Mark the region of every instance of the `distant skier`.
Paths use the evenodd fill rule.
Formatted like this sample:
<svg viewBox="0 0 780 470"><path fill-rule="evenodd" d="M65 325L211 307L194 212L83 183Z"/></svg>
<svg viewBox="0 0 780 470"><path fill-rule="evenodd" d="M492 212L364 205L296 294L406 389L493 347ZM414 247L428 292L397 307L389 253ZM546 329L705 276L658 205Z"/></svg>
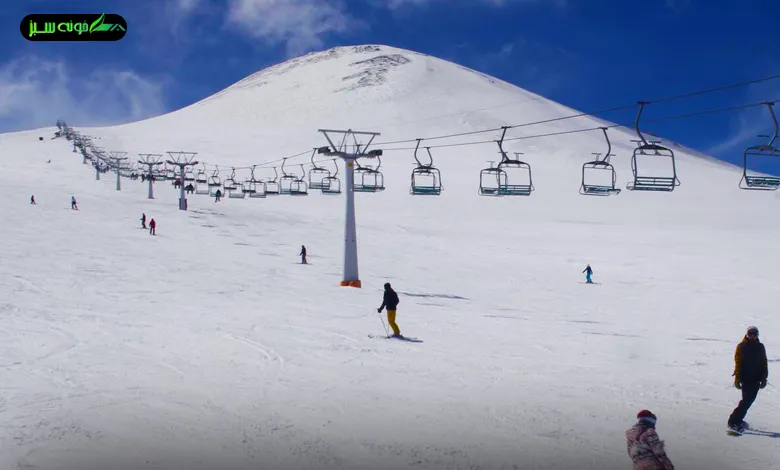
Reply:
<svg viewBox="0 0 780 470"><path fill-rule="evenodd" d="M641 410L637 416L638 422L625 432L627 443L627 451L634 464L634 470L674 470L674 466L666 454L664 442L660 440L655 430L657 418L653 413L647 410Z"/></svg>
<svg viewBox="0 0 780 470"><path fill-rule="evenodd" d="M32 205L36 205L36 203L34 195L31 195L30 204Z"/></svg>
<svg viewBox="0 0 780 470"><path fill-rule="evenodd" d="M299 254L302 258L301 263L303 264L307 264L307 253L306 249L304 245L301 246L301 251Z"/></svg>
<svg viewBox="0 0 780 470"><path fill-rule="evenodd" d="M150 235L156 235L156 223L154 219L153 218L150 220L149 227L149 231Z"/></svg>
<svg viewBox="0 0 780 470"><path fill-rule="evenodd" d="M592 284L593 282L591 277L593 273L593 271L589 263L583 272L584 273L586 273L586 282Z"/></svg>
<svg viewBox="0 0 780 470"><path fill-rule="evenodd" d="M142 218L140 219L142 224L142 228L145 229L147 228L146 223L146 217L145 213L142 213Z"/></svg>
<svg viewBox="0 0 780 470"><path fill-rule="evenodd" d="M380 314L386 306L388 322L394 333L391 337L402 338L399 327L396 323L396 316L397 306L399 303L399 299L397 293L392 288L390 283L384 283L384 293L382 305L377 310Z"/></svg>
<svg viewBox="0 0 780 470"><path fill-rule="evenodd" d="M71 201L71 209L74 210L78 210L77 202L75 196L72 196Z"/></svg>
<svg viewBox="0 0 780 470"><path fill-rule="evenodd" d="M735 353L734 386L742 391L742 399L733 411L728 420L728 428L741 433L745 430L744 419L749 409L757 397L759 390L766 387L768 376L768 364L765 346L758 340L759 332L756 326L750 326L741 342L737 345Z"/></svg>
<svg viewBox="0 0 780 470"><path fill-rule="evenodd" d="M222 193L220 189L218 189L215 194L215 202L220 202L222 195Z"/></svg>

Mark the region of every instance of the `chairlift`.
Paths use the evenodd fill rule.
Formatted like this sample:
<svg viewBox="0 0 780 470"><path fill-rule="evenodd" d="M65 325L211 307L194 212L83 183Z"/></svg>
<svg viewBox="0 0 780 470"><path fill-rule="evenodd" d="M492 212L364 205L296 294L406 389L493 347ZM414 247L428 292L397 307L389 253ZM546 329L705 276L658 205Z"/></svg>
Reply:
<svg viewBox="0 0 780 470"><path fill-rule="evenodd" d="M216 196L217 191L222 187L222 183L219 176L219 170L220 169L216 168L208 180L209 195L213 197Z"/></svg>
<svg viewBox="0 0 780 470"><path fill-rule="evenodd" d="M185 170L184 177L185 182L191 182L196 180L194 171L190 168L189 168Z"/></svg>
<svg viewBox="0 0 780 470"><path fill-rule="evenodd" d="M606 127L601 127L607 143L607 150L604 159L600 159L601 153L591 153L596 156L595 160L584 163L582 169L582 179L579 193L585 195L608 196L612 194L619 194L622 190L616 187L616 172L614 168L610 163L611 151L611 144L608 136Z"/></svg>
<svg viewBox="0 0 780 470"><path fill-rule="evenodd" d="M490 167L480 171L480 183L479 194L481 195L498 196L501 185L505 184L507 177L506 173L500 168L494 166L495 161L489 161Z"/></svg>
<svg viewBox="0 0 780 470"><path fill-rule="evenodd" d="M266 184L262 181L258 181L255 176L255 165L251 169L251 175L249 180L247 180L250 186L251 191L247 192L249 198L266 198Z"/></svg>
<svg viewBox="0 0 780 470"><path fill-rule="evenodd" d="M440 171L434 167L430 147L425 147L429 156L430 164L424 165L418 160L417 153L422 139L417 139L417 144L414 153L414 158L417 163L417 167L412 171L410 193L413 195L440 195L442 188Z"/></svg>
<svg viewBox="0 0 780 470"><path fill-rule="evenodd" d="M774 131L771 137L763 135L758 137L770 137L768 144L757 145L746 148L743 154L743 173L739 185L740 189L751 190L765 190L776 191L780 186L780 177L772 175L763 174L748 168L748 162L760 157L768 157L776 159L780 156L780 149L774 146L774 142L778 135L778 122L773 109L774 102L767 102L768 109L773 120L774 127Z"/></svg>
<svg viewBox="0 0 780 470"><path fill-rule="evenodd" d="M225 180L223 184L224 190L228 193L228 197L234 199L243 199L246 195L242 190L241 186L235 179L235 167L232 170L231 176Z"/></svg>
<svg viewBox="0 0 780 470"><path fill-rule="evenodd" d="M532 182L531 165L516 158L523 153L515 151L515 159L509 159L503 148L503 144L508 126L503 126L503 130L501 138L497 142L502 159L497 166L503 173L498 173L498 196L529 196L535 189Z"/></svg>
<svg viewBox="0 0 780 470"><path fill-rule="evenodd" d="M330 171L326 168L317 166L314 160L315 155L319 149L314 147L311 157L311 161L312 167L309 171L308 176L308 187L314 190L318 189L320 190L324 189L325 179L330 176Z"/></svg>
<svg viewBox="0 0 780 470"><path fill-rule="evenodd" d="M333 159L334 165L336 169L335 173L322 179L323 185L321 189L322 194L330 194L334 195L341 194L341 183L339 178L337 177L339 170L338 164L336 159Z"/></svg>
<svg viewBox="0 0 780 470"><path fill-rule="evenodd" d="M295 175L287 173L284 168L285 162L290 157L284 157L282 163L281 167L282 175L279 179L279 194L288 195L292 194L293 185L298 186L297 181L298 179Z"/></svg>
<svg viewBox="0 0 780 470"><path fill-rule="evenodd" d="M208 178L206 171L205 164L203 164L203 169L199 170L196 176L195 185L195 194L202 195L209 195Z"/></svg>
<svg viewBox="0 0 780 470"><path fill-rule="evenodd" d="M378 159L378 164L376 168L361 166L359 162L355 161L357 168L354 169L354 174L353 191L358 192L376 192L385 190L384 184L383 175L379 170L381 166L381 159L378 154L374 156Z"/></svg>
<svg viewBox="0 0 780 470"><path fill-rule="evenodd" d="M238 184L235 180L235 168L233 168L232 171L231 176L224 181L223 186L224 190L229 192L238 189L239 185Z"/></svg>
<svg viewBox="0 0 780 470"><path fill-rule="evenodd" d="M680 183L676 171L676 165L674 152L670 148L660 145L660 141L647 141L641 131L639 123L644 106L647 102L639 102L639 108L635 124L635 129L639 137L638 146L633 152L631 164L634 180L628 183L626 188L633 191L655 191L672 192ZM639 161L666 161L671 165L665 175L660 176L653 170L649 171L640 167Z"/></svg>
<svg viewBox="0 0 780 470"><path fill-rule="evenodd" d="M300 165L302 172L301 177L296 179L290 183L290 195L308 195L308 188L307 183L305 179L306 175L306 171L303 164Z"/></svg>
<svg viewBox="0 0 780 470"><path fill-rule="evenodd" d="M266 194L274 196L280 194L280 185L278 181L279 176L276 167L273 168L275 175L273 179L269 179L265 184L266 186Z"/></svg>

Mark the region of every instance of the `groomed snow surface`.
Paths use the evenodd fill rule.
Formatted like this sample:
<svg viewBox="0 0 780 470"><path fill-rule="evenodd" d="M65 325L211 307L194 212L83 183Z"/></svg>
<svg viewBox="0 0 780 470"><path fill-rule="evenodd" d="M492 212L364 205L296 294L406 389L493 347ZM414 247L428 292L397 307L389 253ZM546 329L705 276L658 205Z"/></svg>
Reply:
<svg viewBox="0 0 780 470"><path fill-rule="evenodd" d="M641 408L658 414L658 430L677 469L780 469L780 400L773 377L780 356L778 195L738 190L739 170L680 149L678 164L681 186L671 193L624 192L606 198L577 195L581 165L604 146L601 133L521 142L507 151L522 151L533 167L536 190L530 197L481 198L476 192L480 169L497 158L495 145L434 150L446 190L438 198L408 195L411 151L388 151L382 163L387 191L356 196L362 289L341 288L344 195L213 201L209 196L189 196L189 212L177 211L178 192L167 182L156 183L156 199L146 200L146 183L124 180L118 192L113 174L96 175L64 138L51 139L56 128L0 135L2 220L0 227L0 469L118 468L418 469L630 469L623 434ZM539 97L518 107L468 113L482 103L519 102L531 94L440 60L392 49L410 60L387 71L387 80L340 92L345 65L393 48L349 52L307 64L267 80L286 84L287 107L257 109L250 96L282 96L273 84L229 90L171 115L109 129L75 129L100 138L99 146L130 152L198 151L200 160L229 166L260 162L325 143L316 128L341 126L380 131L385 141L478 129L575 113ZM726 419L741 395L732 385L733 351L749 324L758 325L770 359L769 382L745 418L757 432L737 438L726 435ZM420 342L368 338L385 332L377 312L384 282L391 282L401 297L397 318L403 334ZM620 187L629 179L630 133L620 130L613 135ZM156 237L140 228L141 212L158 221ZM437 81L442 91L435 106L424 103ZM590 262L596 285L585 285L582 271ZM311 264L301 266L298 251L306 244ZM409 95L410 83L424 87L418 95ZM594 126L591 121L565 124L574 128ZM70 195L77 197L79 211L70 210ZM394 99L399 86L407 102Z"/></svg>

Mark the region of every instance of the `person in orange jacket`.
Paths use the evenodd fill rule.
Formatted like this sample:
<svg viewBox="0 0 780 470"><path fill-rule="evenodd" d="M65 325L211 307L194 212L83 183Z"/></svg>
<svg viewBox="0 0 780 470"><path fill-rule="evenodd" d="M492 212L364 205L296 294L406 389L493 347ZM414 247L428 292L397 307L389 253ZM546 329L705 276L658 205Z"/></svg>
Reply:
<svg viewBox="0 0 780 470"><path fill-rule="evenodd" d="M735 363L734 374L734 386L742 391L742 399L733 411L728 420L728 427L732 430L740 433L745 430L744 419L749 409L757 397L759 390L767 386L768 374L768 364L765 346L758 340L759 332L758 327L750 326L741 342L736 347L734 359Z"/></svg>

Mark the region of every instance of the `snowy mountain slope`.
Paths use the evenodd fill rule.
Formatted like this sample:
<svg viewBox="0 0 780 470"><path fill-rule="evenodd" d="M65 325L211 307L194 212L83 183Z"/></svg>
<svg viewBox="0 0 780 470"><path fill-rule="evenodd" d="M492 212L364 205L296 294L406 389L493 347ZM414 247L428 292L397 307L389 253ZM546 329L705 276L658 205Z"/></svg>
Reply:
<svg viewBox="0 0 780 470"><path fill-rule="evenodd" d="M578 196L580 164L603 146L598 133L522 142L538 189L530 198L487 198L476 195L479 169L496 156L497 146L460 147L435 153L446 191L437 199L408 196L411 153L389 152L383 162L387 191L357 195L359 255L363 289L340 289L344 196L284 197L216 203L206 196L190 196L188 213L176 210L177 191L158 183L156 200L146 200L146 185L125 180L120 193L111 174L96 178L64 139L49 140L54 128L0 135L0 194L6 202L0 249L0 342L2 346L0 468L56 468L116 449L133 464L203 458L273 468L627 468L623 433L639 409L649 408L659 415L658 429L677 468L777 468L777 440L761 435L725 436L725 420L740 396L731 384L733 349L748 324L759 325L773 368L780 357L775 309L778 297L776 195L739 191L734 169L681 154L678 168L682 185L670 194L623 193L605 199ZM227 166L261 162L324 142L316 128L375 126L385 140L451 133L575 113L538 97L437 59L383 47L381 52L326 52L255 75L201 103L152 120L107 129L78 129L102 137L101 146L131 152L198 151L205 161ZM369 339L384 330L376 311L384 282L391 281L401 296L398 320L403 333L423 343ZM361 72L348 64L391 53L404 55L410 62L390 67L379 86L337 91L379 71L341 82L341 77ZM746 418L754 428L780 433L773 417L780 404L770 369L770 383ZM613 137L620 182L628 180L629 133ZM500 108L438 120L428 118L528 99L520 108ZM595 125L584 119L531 128L537 133ZM156 238L138 228L142 211L159 222ZM579 272L591 262L598 285L584 285ZM308 246L312 265L297 265L300 244ZM79 212L68 209L71 193L79 199Z"/></svg>

